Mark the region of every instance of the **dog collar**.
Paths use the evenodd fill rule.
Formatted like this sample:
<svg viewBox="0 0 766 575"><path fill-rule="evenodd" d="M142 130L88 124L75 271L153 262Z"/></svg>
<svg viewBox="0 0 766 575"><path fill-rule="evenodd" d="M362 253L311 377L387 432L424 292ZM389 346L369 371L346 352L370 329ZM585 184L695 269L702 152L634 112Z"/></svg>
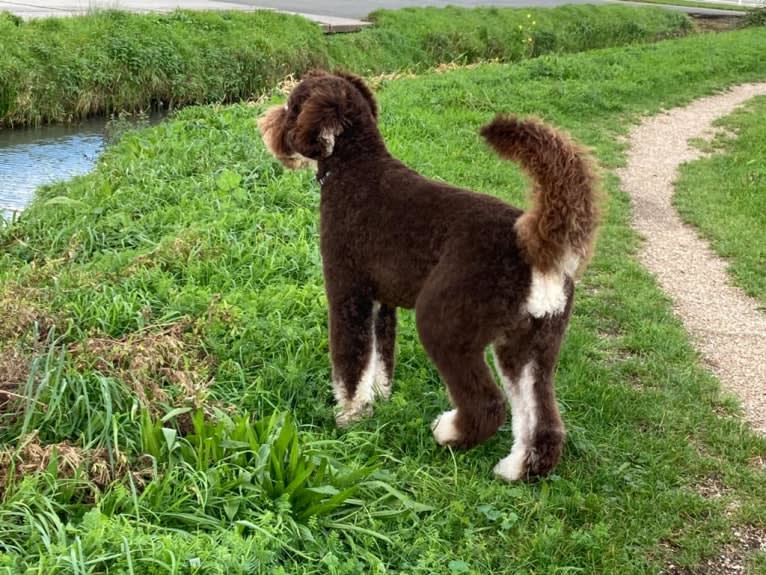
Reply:
<svg viewBox="0 0 766 575"><path fill-rule="evenodd" d="M329 178L332 172L328 170L323 175L319 176L318 172L316 178L321 187L322 186L323 186Z"/></svg>

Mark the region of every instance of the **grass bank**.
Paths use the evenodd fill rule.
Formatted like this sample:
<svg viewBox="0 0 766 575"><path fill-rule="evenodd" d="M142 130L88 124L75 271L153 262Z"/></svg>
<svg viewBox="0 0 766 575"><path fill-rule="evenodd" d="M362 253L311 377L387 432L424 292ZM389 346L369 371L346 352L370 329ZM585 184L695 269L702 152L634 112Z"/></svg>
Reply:
<svg viewBox="0 0 766 575"><path fill-rule="evenodd" d="M375 26L355 34L327 37L328 52L332 62L366 74L395 71L404 68L423 70L441 63L455 62L464 64L485 60L513 62L547 53L563 53L652 41L683 35L691 31L691 25L686 15L651 9L645 12L638 8L619 6L570 5L553 8L525 9L478 8L468 10L455 7L439 8L410 8L394 11L381 10L373 14Z"/></svg>
<svg viewBox="0 0 766 575"><path fill-rule="evenodd" d="M766 98L757 98L749 105L716 123L727 131L716 138L711 149L711 156L682 166L674 197L674 203L683 219L697 227L710 242L715 251L730 261L729 270L736 284L761 301L766 309L766 167L763 162L766 152Z"/></svg>
<svg viewBox="0 0 766 575"><path fill-rule="evenodd" d="M619 6L574 6L548 10L474 9L413 9L376 12L374 28L359 33L326 37L315 24L299 17L268 12L242 13L208 13L180 12L142 15L111 11L80 17L23 21L0 12L0 127L66 121L123 110L134 112L155 106L176 107L192 104L232 102L256 96L289 74L299 74L312 66L340 66L361 71L394 72L405 68L418 70L453 61L464 63L486 59L513 61L547 52L577 51L636 42L644 42L686 33L691 27L684 16L659 10L645 10Z"/></svg>
<svg viewBox="0 0 766 575"><path fill-rule="evenodd" d="M564 56L546 56L511 66L496 64L381 83L381 127L393 152L422 173L523 203L522 175L483 147L476 130L499 110L542 115L592 147L605 169L610 206L595 261L578 288L577 303L557 374L560 405L569 431L564 457L554 476L532 484L506 485L491 478L491 468L511 447L510 423L480 449L453 453L434 445L428 423L449 404L443 388L417 340L411 314L402 312L393 397L371 419L343 432L334 427L317 228L319 191L311 173L286 172L265 152L253 124L261 109L245 105L188 108L160 126L125 135L87 176L43 189L21 219L0 234L1 330L4 389L13 391L0 424L0 573L172 573L499 574L700 572L722 555L760 574L766 569L764 555L752 556L753 544L766 528L764 455L766 442L743 427L735 401L721 397L717 383L702 369L667 301L634 257L638 241L629 224L629 203L610 171L623 163L624 137L636 118L743 81L766 78L761 30L751 30Z"/></svg>

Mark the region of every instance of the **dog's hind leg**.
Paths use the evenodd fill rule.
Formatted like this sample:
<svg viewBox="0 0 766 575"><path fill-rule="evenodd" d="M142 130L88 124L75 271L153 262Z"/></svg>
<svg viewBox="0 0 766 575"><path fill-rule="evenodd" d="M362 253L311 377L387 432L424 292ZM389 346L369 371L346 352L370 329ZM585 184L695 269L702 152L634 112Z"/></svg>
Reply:
<svg viewBox="0 0 766 575"><path fill-rule="evenodd" d="M483 442L493 435L506 419L504 396L495 383L484 357L484 344L477 340L472 319L463 320L445 309L443 293L434 293L419 297L416 307L417 328L421 341L445 382L450 400L454 408L438 417L431 426L436 443L461 448L468 448Z"/></svg>
<svg viewBox="0 0 766 575"><path fill-rule="evenodd" d="M494 471L498 477L509 482L548 474L559 461L565 438L564 426L557 406L553 378L558 352L566 326L572 298L565 314L539 319L529 319L528 329L522 329L497 342L494 347L495 362L511 405L514 442L510 454L497 464Z"/></svg>
<svg viewBox="0 0 766 575"><path fill-rule="evenodd" d="M376 367L374 385L374 392L376 396L386 399L390 397L392 386L392 381L395 363L396 313L397 308L381 304L374 319L375 325L375 337Z"/></svg>
<svg viewBox="0 0 766 575"><path fill-rule="evenodd" d="M336 415L336 421L339 426L345 426L369 414L372 408L376 370L375 316L380 305L362 293L351 293L341 297L329 295L330 348L332 364L334 393L341 411Z"/></svg>

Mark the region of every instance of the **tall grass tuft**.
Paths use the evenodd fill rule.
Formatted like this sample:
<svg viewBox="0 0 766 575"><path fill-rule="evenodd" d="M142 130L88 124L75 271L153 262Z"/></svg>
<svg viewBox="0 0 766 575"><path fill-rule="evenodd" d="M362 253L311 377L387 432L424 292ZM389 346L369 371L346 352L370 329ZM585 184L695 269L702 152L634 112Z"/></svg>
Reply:
<svg viewBox="0 0 766 575"><path fill-rule="evenodd" d="M245 414L230 418L219 412L216 422L207 420L201 410L191 415L192 429L188 435L180 436L174 426L166 426L162 420L153 421L148 412L143 413L140 423L141 451L152 458L167 473L166 482L194 481L194 474L204 474L204 481L198 485L206 491L205 497L189 496L188 506L181 500L167 502L167 506L152 505L166 518L177 518L180 523L196 522L195 514L210 517L211 513L220 521L236 522L242 526L247 526L267 509L282 513L303 524L316 517L337 515L338 511L362 507L363 501L351 497L365 487L376 466L369 465L350 470L329 459L318 449L302 438L293 418L287 413L276 413L257 420ZM151 485L141 498L146 501L165 489L162 481Z"/></svg>

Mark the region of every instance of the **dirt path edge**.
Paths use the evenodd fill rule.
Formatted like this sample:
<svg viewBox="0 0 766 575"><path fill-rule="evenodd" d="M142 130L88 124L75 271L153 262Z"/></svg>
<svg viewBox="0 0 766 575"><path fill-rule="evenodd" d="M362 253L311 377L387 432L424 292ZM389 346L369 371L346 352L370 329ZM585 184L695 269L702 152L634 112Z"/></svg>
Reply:
<svg viewBox="0 0 766 575"><path fill-rule="evenodd" d="M631 196L633 207L632 225L643 238L639 256L641 263L655 275L660 286L672 299L674 311L681 320L707 365L718 376L724 389L740 397L746 418L757 432L766 434L766 313L760 311L758 302L730 283L726 262L714 253L694 229L681 221L671 202L679 166L701 156L701 152L689 145L689 140L710 135L714 120L731 113L753 97L766 94L766 82L739 85L723 93L697 100L687 106L673 109L646 119L631 131L626 166L618 171L622 189Z"/></svg>

